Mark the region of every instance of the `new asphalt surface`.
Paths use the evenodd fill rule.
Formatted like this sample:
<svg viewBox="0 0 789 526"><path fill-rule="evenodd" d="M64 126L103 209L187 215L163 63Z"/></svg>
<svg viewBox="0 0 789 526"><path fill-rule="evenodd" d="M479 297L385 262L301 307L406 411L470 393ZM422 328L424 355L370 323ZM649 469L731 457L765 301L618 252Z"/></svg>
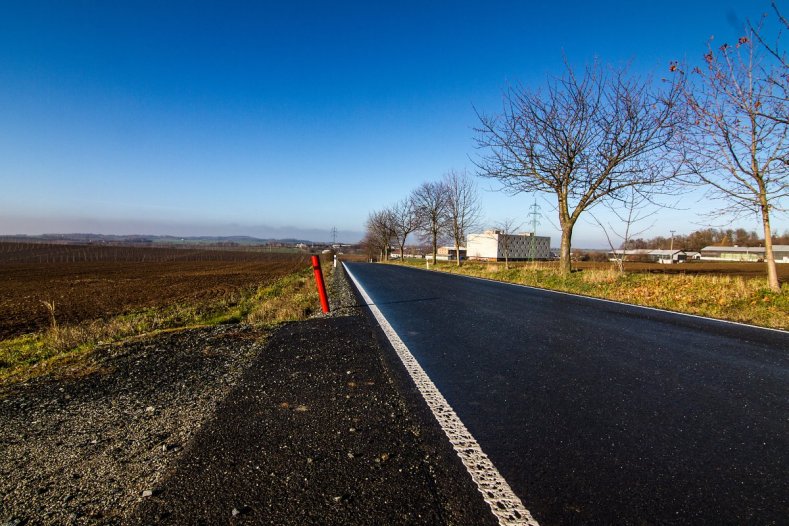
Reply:
<svg viewBox="0 0 789 526"><path fill-rule="evenodd" d="M346 264L535 518L545 524L786 524L789 519L789 333L763 329L511 285L390 265Z"/></svg>

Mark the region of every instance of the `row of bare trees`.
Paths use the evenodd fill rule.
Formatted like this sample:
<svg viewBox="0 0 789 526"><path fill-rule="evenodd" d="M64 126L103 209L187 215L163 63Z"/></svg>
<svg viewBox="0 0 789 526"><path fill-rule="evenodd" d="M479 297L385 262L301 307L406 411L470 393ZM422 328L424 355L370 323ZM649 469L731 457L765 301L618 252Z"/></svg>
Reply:
<svg viewBox="0 0 789 526"><path fill-rule="evenodd" d="M404 248L409 235L418 234L423 241L431 245L433 261L437 258L438 244L448 238L454 243L458 266L460 263L460 247L465 244L466 234L479 223L480 215L480 206L477 185L467 171L453 171L446 173L440 181L425 182L411 192L407 197L388 207L370 213L367 220L365 242L370 249L384 259L389 258L389 249L395 243L399 249L400 258L404 257Z"/></svg>
<svg viewBox="0 0 789 526"><path fill-rule="evenodd" d="M600 205L631 211L623 219L633 220L633 203L654 203L660 196L675 194L690 186L704 187L710 198L722 200L721 213L733 216L757 214L763 226L769 287L780 290L772 247L771 214L787 211L781 205L789 194L789 65L778 35L765 35L762 24L748 24L742 37L732 45L709 46L702 64L692 67L672 62L668 77L657 81L635 75L626 67L605 66L597 62L577 72L566 62L563 76L550 79L541 90L516 85L505 89L503 111L493 115L479 115L476 140L481 153L476 161L479 175L499 181L501 189L513 194L526 192L554 196L561 232L560 266L563 272L571 271L570 251L574 226L582 215ZM789 24L773 2L773 13L783 31L789 31Z"/></svg>

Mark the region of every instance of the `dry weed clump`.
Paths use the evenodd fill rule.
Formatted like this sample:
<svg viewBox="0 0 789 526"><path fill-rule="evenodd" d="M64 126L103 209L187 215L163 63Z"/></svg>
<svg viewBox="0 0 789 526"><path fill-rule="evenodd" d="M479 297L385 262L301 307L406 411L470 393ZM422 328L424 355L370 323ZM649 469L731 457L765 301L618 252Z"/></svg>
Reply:
<svg viewBox="0 0 789 526"><path fill-rule="evenodd" d="M603 283L614 283L621 277L621 273L613 267L609 269L597 269L589 271L585 271L581 273L581 278L584 282L592 284Z"/></svg>
<svg viewBox="0 0 789 526"><path fill-rule="evenodd" d="M272 284L260 289L252 301L252 306L245 319L253 325L266 326L286 321L301 320L306 318L315 312L319 300L317 291L311 277L304 272L287 276L278 280Z"/></svg>

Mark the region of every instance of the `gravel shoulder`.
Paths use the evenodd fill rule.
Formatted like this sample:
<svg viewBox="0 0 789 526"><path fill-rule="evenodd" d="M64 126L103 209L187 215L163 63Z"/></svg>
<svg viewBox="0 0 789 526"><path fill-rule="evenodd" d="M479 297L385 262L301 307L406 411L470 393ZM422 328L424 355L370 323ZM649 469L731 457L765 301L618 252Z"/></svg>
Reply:
<svg viewBox="0 0 789 526"><path fill-rule="evenodd" d="M0 490L3 494L0 520L10 524L492 524L496 522L440 429L410 386L396 359L362 311L340 268L330 282L333 315L281 326L263 343L263 334L243 324L182 331L95 352L96 372L83 378L40 379L14 388L0 400Z"/></svg>
<svg viewBox="0 0 789 526"><path fill-rule="evenodd" d="M157 483L172 460L181 455L184 447L240 378L241 373L263 348L262 333L246 326L219 326L160 335L146 340L98 349L89 358L91 363L82 367L93 372L87 376L41 377L3 392L0 402L0 520L10 524L121 524L136 506L143 491Z"/></svg>

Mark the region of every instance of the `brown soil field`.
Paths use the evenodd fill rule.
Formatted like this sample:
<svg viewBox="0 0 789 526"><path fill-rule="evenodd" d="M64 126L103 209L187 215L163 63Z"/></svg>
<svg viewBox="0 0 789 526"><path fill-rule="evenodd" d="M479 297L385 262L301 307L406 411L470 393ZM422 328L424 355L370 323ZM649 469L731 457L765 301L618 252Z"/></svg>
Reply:
<svg viewBox="0 0 789 526"><path fill-rule="evenodd" d="M49 313L43 302L54 302L56 319L59 324L75 324L83 321L102 319L140 309L165 307L177 303L200 304L222 299L231 299L243 290L260 285L309 265L307 255L225 250L76 246L0 243L0 340L44 329L50 325Z"/></svg>

